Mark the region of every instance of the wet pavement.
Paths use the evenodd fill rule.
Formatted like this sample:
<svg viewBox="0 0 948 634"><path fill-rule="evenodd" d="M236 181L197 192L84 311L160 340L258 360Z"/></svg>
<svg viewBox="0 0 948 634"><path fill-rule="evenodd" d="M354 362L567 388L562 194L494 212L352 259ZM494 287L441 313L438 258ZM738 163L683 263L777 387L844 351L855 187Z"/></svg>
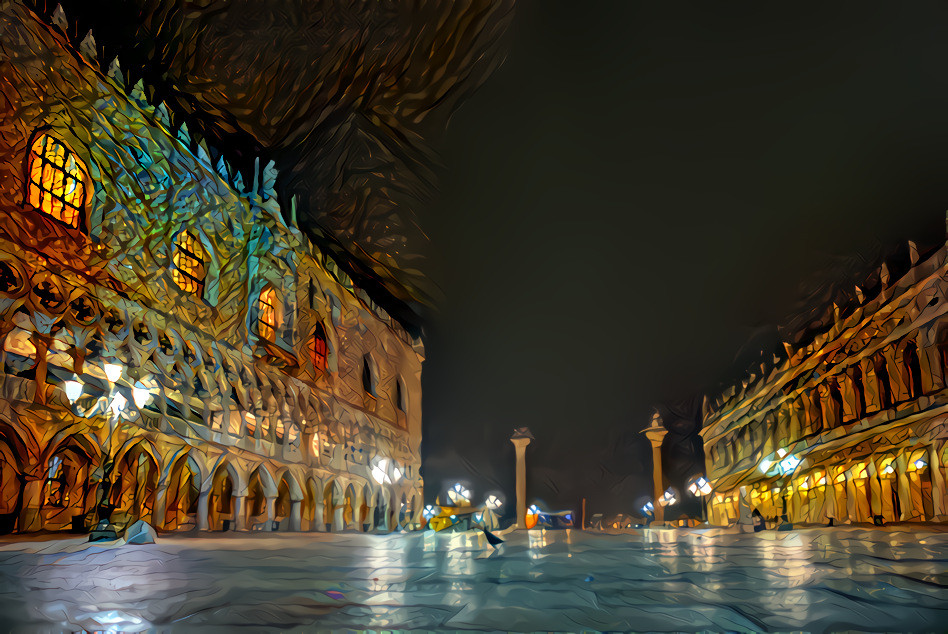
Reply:
<svg viewBox="0 0 948 634"><path fill-rule="evenodd" d="M572 531L516 533L495 551L481 535L393 534L203 534L164 536L152 545L88 545L80 538L0 543L0 614L7 631L235 631L359 629L550 631L606 630L635 631L840 631L944 631L948 618L948 533L933 531L909 532L908 528L872 529L841 527L738 535L717 529L642 531L617 535Z"/></svg>

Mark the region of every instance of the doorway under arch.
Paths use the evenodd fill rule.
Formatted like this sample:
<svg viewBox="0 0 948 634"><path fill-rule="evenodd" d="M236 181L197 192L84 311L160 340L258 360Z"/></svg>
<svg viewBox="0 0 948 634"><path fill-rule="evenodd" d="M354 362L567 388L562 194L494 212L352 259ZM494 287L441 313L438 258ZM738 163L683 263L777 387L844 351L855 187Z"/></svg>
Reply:
<svg viewBox="0 0 948 634"><path fill-rule="evenodd" d="M139 519L151 523L157 491L158 466L151 453L146 450L142 441L127 450L120 461L112 480L111 501L116 508L112 518L113 522L124 527Z"/></svg>
<svg viewBox="0 0 948 634"><path fill-rule="evenodd" d="M200 471L196 462L189 454L178 458L173 465L169 478L166 499L165 530L189 530L196 527L197 521L198 502L200 493Z"/></svg>
<svg viewBox="0 0 948 634"><path fill-rule="evenodd" d="M225 530L224 522L227 521L232 530L235 519L234 514L234 493L236 481L236 474L230 465L225 462L219 465L215 471L212 478L211 490L208 496L208 513L209 529L214 530Z"/></svg>

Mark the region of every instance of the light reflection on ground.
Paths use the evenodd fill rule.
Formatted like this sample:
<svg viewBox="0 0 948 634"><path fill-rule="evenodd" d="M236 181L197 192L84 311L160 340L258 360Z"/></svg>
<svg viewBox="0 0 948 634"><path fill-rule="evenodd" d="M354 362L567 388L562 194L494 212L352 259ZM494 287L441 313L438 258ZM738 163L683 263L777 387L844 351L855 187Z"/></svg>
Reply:
<svg viewBox="0 0 948 634"><path fill-rule="evenodd" d="M80 539L0 543L0 613L9 629L137 631L217 627L219 631L245 625L282 631L314 628L546 630L938 630L948 621L948 532L913 532L897 527L885 530L853 528L806 529L783 533L731 534L716 530L656 530L617 535L571 531L507 535L507 541L496 553L480 535L253 534L167 536L152 546L87 547Z"/></svg>

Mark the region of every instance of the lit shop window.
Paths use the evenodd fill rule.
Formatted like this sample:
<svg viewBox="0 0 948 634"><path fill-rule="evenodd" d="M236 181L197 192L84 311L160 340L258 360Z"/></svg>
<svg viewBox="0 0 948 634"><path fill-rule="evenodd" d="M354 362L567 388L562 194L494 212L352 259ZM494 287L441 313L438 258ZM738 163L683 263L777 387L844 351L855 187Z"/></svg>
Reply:
<svg viewBox="0 0 948 634"><path fill-rule="evenodd" d="M206 276L206 253L200 241L190 231L181 231L176 238L174 247L172 276L173 280L183 291L201 296L203 295L204 283Z"/></svg>
<svg viewBox="0 0 948 634"><path fill-rule="evenodd" d="M88 190L88 178L85 166L79 158L62 143L49 135L43 134L35 140L30 150L29 161L28 202L32 207L53 218L76 229L80 228Z"/></svg>
<svg viewBox="0 0 948 634"><path fill-rule="evenodd" d="M258 300L258 317L257 332L259 337L271 342L275 341L277 322L277 308L276 293L274 289L268 286L261 293Z"/></svg>

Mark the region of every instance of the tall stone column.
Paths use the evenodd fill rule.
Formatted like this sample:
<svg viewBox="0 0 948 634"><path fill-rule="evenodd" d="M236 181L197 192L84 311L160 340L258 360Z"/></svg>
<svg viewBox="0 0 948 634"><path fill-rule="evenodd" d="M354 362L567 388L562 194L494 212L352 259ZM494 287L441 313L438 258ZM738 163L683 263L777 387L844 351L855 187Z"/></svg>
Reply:
<svg viewBox="0 0 948 634"><path fill-rule="evenodd" d="M653 468L653 488L654 524L660 527L664 522L664 508L660 501L664 493L664 486L661 451L662 442L668 431L661 425L662 419L656 411L651 420L651 425L643 430L652 446Z"/></svg>
<svg viewBox="0 0 948 634"><path fill-rule="evenodd" d="M527 427L523 427L516 430L510 439L515 446L516 456L516 484L517 506L517 528L522 529L526 528L526 483L525 460L525 449L534 438Z"/></svg>
<svg viewBox="0 0 948 634"><path fill-rule="evenodd" d="M168 484L166 482L159 485L156 491L154 506L152 514L152 525L156 528L165 528Z"/></svg>
<svg viewBox="0 0 948 634"><path fill-rule="evenodd" d="M246 519L244 511L244 504L246 495L235 495L233 496L234 530L239 531L247 530L246 523Z"/></svg>
<svg viewBox="0 0 948 634"><path fill-rule="evenodd" d="M266 530L273 530L276 520L275 510L276 496L266 497L266 505L267 519Z"/></svg>
<svg viewBox="0 0 948 634"><path fill-rule="evenodd" d="M870 512L873 517L883 514L881 475L877 465L880 459L871 455L867 462L867 472L869 481L870 495Z"/></svg>
<svg viewBox="0 0 948 634"><path fill-rule="evenodd" d="M203 486L199 494L197 512L197 529L203 531L209 530L209 508L210 480L209 478L205 488Z"/></svg>
<svg viewBox="0 0 948 634"><path fill-rule="evenodd" d="M290 514L288 520L288 525L287 530L297 532L301 530L302 510L302 500L291 500Z"/></svg>
<svg viewBox="0 0 948 634"><path fill-rule="evenodd" d="M41 512L43 504L43 491L46 479L42 475L27 475L22 492L22 507L19 518L18 532L31 532L43 530L43 520Z"/></svg>
<svg viewBox="0 0 948 634"><path fill-rule="evenodd" d="M907 472L907 460L906 453L910 451L909 449L903 449L899 454L895 460L898 485L899 504L901 512L899 520L904 521L912 520L916 504L915 500L913 500L911 488Z"/></svg>
<svg viewBox="0 0 948 634"><path fill-rule="evenodd" d="M933 511L934 518L939 521L943 520L944 516L948 515L948 509L946 509L946 486L940 456L940 450L943 446L943 443L934 443L928 447L927 457L932 485Z"/></svg>

